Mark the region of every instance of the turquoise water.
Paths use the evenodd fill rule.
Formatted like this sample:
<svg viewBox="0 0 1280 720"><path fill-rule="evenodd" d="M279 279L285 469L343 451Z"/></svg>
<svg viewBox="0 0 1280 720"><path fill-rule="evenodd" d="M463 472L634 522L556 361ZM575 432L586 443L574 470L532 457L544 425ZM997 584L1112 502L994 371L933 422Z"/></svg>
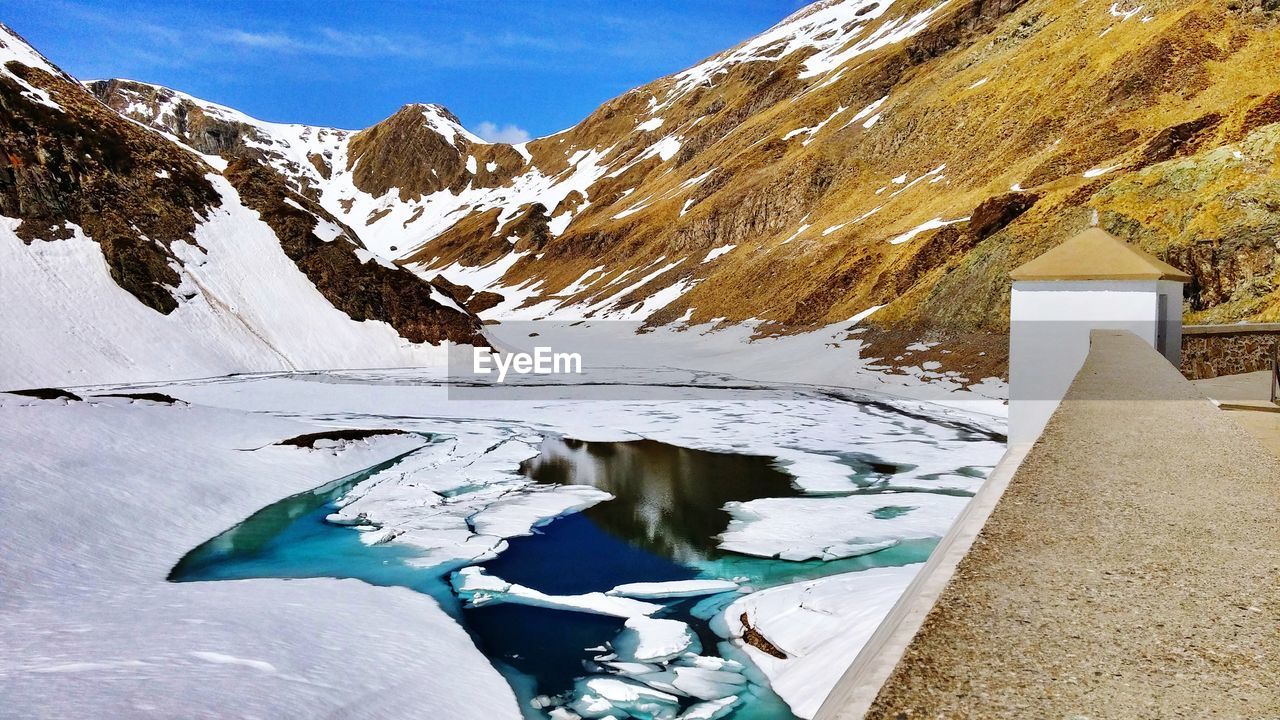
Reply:
<svg viewBox="0 0 1280 720"><path fill-rule="evenodd" d="M425 572L404 563L418 554L411 547L388 544L371 547L360 541L358 530L326 522L324 518L336 509L335 502L361 482L395 465L409 455L412 451L307 491L290 496L260 510L230 529L192 550L171 570L168 580L176 582L270 578L302 578L325 577L358 579L379 586L405 586L432 596L455 618L460 618L460 608L441 572ZM438 442L437 438L424 436L429 442Z"/></svg>
<svg viewBox="0 0 1280 720"><path fill-rule="evenodd" d="M872 554L831 562L793 562L739 555L719 550L715 537L728 523L724 502L800 495L791 478L768 458L697 451L650 441L591 443L549 437L540 456L522 465L521 472L541 483L591 484L615 495L615 499L548 523L530 536L511 539L505 552L481 566L497 577L555 595L608 590L622 583L727 577L760 588L849 571L925 561L933 542L906 543ZM359 483L399 462L404 455L274 503L190 552L172 571L169 579L180 582L234 579L323 577L356 578L375 585L407 587L431 596L470 633L477 646L510 682L529 718L546 717L529 703L537 696L565 696L578 679L600 671L593 660L600 646L617 636L624 620L579 612L500 603L464 608L447 581L455 566L427 568L413 566L414 549L391 544L371 546L361 543L358 530L325 522L338 500ZM738 595L732 593L706 598L669 599L659 616L686 622L699 637L705 655L743 657L711 630L708 618ZM793 720L787 706L766 687L753 682L732 717L736 720ZM850 463L850 477L895 471L887 465L869 471L865 457ZM899 511L886 496L885 514Z"/></svg>

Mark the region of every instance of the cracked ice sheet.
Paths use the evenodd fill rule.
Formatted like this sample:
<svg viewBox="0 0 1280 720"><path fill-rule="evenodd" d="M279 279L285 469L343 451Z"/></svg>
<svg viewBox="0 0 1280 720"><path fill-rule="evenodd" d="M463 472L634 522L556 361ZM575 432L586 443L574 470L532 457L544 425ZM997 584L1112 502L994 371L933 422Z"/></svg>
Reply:
<svg viewBox="0 0 1280 720"><path fill-rule="evenodd" d="M333 712L336 678L369 694L343 709L350 718L410 717L429 706L442 717L520 718L513 691L461 629L430 597L404 588L376 587L355 580L315 579L169 583L166 574L185 553L266 505L408 451L422 440L398 435L313 451L273 444L317 428L278 417L203 407L105 399L68 403L0 394L0 477L5 477L0 539L0 668L6 715L76 719L111 717L317 717Z"/></svg>
<svg viewBox="0 0 1280 720"><path fill-rule="evenodd" d="M772 689L787 702L798 716L811 719L823 701L923 565L871 569L776 587L742 597L727 607L719 618L731 636L740 638L743 629L740 620L742 613L747 614L754 628L788 655L786 660L778 659L738 640L733 641L769 679Z"/></svg>
<svg viewBox="0 0 1280 720"><path fill-rule="evenodd" d="M860 555L886 548L905 540L941 538L967 503L968 498L932 493L879 493L831 498L772 498L730 503L726 506L732 517L728 527L721 535L721 548L742 554L796 561L813 559L832 560ZM889 509L891 516L878 517L875 511Z"/></svg>
<svg viewBox="0 0 1280 720"><path fill-rule="evenodd" d="M181 399L264 412L284 412L330 426L389 427L455 436L457 443L440 462L458 469L458 476L476 484L520 480L515 465L535 454L544 435L561 435L585 441L623 441L645 438L696 449L774 456L803 489L822 492L855 490L854 470L839 458L853 446L860 454L904 468L892 477L892 487L973 490L982 479L965 475L964 468L990 469L1003 453L1003 443L975 437L970 427L939 424L956 418L906 415L884 405L834 400L822 391L802 388L690 389L684 401L657 394L656 399L610 400L539 399L540 388L529 388L527 401L504 396L451 401L432 374L398 371L223 379L215 382L158 384Z"/></svg>
<svg viewBox="0 0 1280 720"><path fill-rule="evenodd" d="M678 717L682 720L697 718L706 720L723 716L739 703L742 695L753 691L745 666L737 661L699 655L701 643L688 624L677 620L636 617L627 620L624 627L607 646L608 654L594 658L599 665L588 669L608 671L613 674L578 678L571 696L551 699L565 704L550 711L551 718L591 717L596 718L623 716L674 720L679 712L679 697L697 701Z"/></svg>
<svg viewBox="0 0 1280 720"><path fill-rule="evenodd" d="M328 427L396 428L435 434L435 442L351 492L338 512L379 524L376 532L364 534L367 543L398 531L395 542L409 542L426 551L426 562L486 556L503 548L498 534L525 530L558 509L530 510L528 481L518 473L518 463L536 453L543 437L560 434L587 440L627 440L645 437L693 448L771 456L797 477L797 485L812 490L849 491L868 481L886 487L943 489L981 482L973 470L996 463L1004 444L976 436L970 428L937 422L955 417L902 414L885 405L848 402L823 390L800 387L701 388L684 392L688 399L598 401L542 399L532 387L528 399L451 400L438 370L364 371L224 378L148 386L188 401L251 411L250 418L277 414ZM468 524L493 522L504 527L493 535L476 534ZM657 379L684 383L699 378L696 373L673 371ZM183 551L234 524L231 519L190 542ZM903 493L877 496L884 504L905 505ZM883 461L891 470L862 468L868 458ZM832 510L845 498L811 498ZM232 655L279 664L274 658L228 651ZM653 373L637 370L626 378L640 383ZM937 533L944 532L951 519L939 517ZM257 504L251 511L288 493L283 492ZM583 498L564 497L566 509ZM859 455L849 460L851 446Z"/></svg>
<svg viewBox="0 0 1280 720"><path fill-rule="evenodd" d="M652 663L666 663L687 652L698 653L701 648L696 636L687 624L679 620L642 617L631 617L626 620L624 628L611 643L618 658L625 662Z"/></svg>
<svg viewBox="0 0 1280 720"><path fill-rule="evenodd" d="M505 546L504 539L531 534L536 527L611 498L610 494L587 486L539 486L517 472L519 463L537 454L538 435L500 427L457 427L454 437L446 437L361 483L339 501L340 510L329 517L343 524L369 523L374 527L360 536L367 545L393 541L410 544L421 552L411 563L424 566L479 562L496 556Z"/></svg>
<svg viewBox="0 0 1280 720"><path fill-rule="evenodd" d="M686 393L690 399L618 400L449 400L436 375L414 371L380 371L238 378L150 386L189 401L294 416L325 426L391 428L438 434L447 437L357 487L344 501L339 516L376 525L362 536L363 541L409 543L423 552L421 564L478 562L504 549L503 538L524 534L542 522L604 500L606 495L571 488L537 486L518 472L519 463L535 455L544 436L561 435L586 441L624 441L645 438L693 449L770 456L808 493L847 493L871 484L878 490L974 490L1003 452L1003 442L975 436L969 427L939 424L927 417L902 414L886 406L835 400L819 391L798 388L702 389ZM945 531L952 517L937 516L936 536ZM807 551L813 542L797 538L797 550ZM875 470L868 460L886 464L893 472ZM948 497L941 503L964 503ZM814 502L840 502L834 497Z"/></svg>

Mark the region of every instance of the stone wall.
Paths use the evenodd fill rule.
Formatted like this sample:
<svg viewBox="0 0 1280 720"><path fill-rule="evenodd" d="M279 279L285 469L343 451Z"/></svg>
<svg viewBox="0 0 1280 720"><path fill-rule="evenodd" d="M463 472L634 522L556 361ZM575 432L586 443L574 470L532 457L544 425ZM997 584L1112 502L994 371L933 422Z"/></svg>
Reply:
<svg viewBox="0 0 1280 720"><path fill-rule="evenodd" d="M1186 377L1195 380L1269 369L1272 356L1280 342L1280 323L1264 324L1216 325L1185 326L1183 330L1181 370Z"/></svg>

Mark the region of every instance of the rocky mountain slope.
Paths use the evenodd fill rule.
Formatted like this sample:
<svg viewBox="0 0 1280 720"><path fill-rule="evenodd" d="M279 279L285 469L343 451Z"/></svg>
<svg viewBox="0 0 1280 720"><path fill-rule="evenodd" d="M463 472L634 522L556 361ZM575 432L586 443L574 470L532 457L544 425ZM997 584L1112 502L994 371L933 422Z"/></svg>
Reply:
<svg viewBox="0 0 1280 720"><path fill-rule="evenodd" d="M1009 271L1087 225L1095 211L1103 227L1188 270L1195 277L1185 306L1188 320L1210 322L1280 319L1280 170L1280 53L1280 9L1273 0L1165 0L1106 3L1039 0L846 0L812 4L761 35L684 71L623 94L567 130L520 145L486 144L439 105L411 105L362 132L264 122L169 89L118 79L88 85L106 105L204 155L264 165L277 173L312 213L324 212L377 256L408 268L490 320L608 318L658 325L754 323L759 334L791 333L859 318L864 354L892 360L923 339L935 359L976 378L1001 370Z"/></svg>
<svg viewBox="0 0 1280 720"><path fill-rule="evenodd" d="M292 190L270 166L222 148L227 158L200 154L111 110L4 27L0 26L0 228L0 269L6 310L0 323L10 344L0 380L4 386L183 376L257 370L398 365L426 361L437 353L431 343L480 341L479 322L437 287L369 252L351 230L309 198Z"/></svg>
<svg viewBox="0 0 1280 720"><path fill-rule="evenodd" d="M1007 320L1007 271L1085 226L1096 210L1102 226L1189 270L1195 277L1186 308L1190 320L1216 322L1280 318L1276 145L1280 130L1280 12L1271 0L1078 3L1047 0L847 0L814 4L734 49L609 101L572 129L516 147L482 143L439 106L407 106L388 120L357 133L244 121L243 142L273 154L297 187L360 233L373 250L420 273L491 292L484 315L492 318L609 317L660 323L761 321L760 332L794 332L868 313L863 339L882 355L927 338L964 346L969 332L1000 331ZM163 90L118 81L93 86L112 107L194 142ZM202 113L235 118L236 112L184 97ZM969 363L1000 364L998 342L986 362L969 352Z"/></svg>

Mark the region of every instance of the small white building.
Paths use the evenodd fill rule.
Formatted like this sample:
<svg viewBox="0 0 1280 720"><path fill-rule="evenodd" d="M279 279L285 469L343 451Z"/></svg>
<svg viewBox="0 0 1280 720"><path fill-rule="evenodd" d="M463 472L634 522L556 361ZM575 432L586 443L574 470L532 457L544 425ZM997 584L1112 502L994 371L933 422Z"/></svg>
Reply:
<svg viewBox="0 0 1280 720"><path fill-rule="evenodd" d="M1011 272L1012 284L1009 363L1010 385L1009 444L1030 443L1038 437L1083 364L1089 349L1089 332L1094 329L1129 330L1159 350L1175 367L1180 364L1183 285L1191 279L1187 274L1094 226Z"/></svg>

